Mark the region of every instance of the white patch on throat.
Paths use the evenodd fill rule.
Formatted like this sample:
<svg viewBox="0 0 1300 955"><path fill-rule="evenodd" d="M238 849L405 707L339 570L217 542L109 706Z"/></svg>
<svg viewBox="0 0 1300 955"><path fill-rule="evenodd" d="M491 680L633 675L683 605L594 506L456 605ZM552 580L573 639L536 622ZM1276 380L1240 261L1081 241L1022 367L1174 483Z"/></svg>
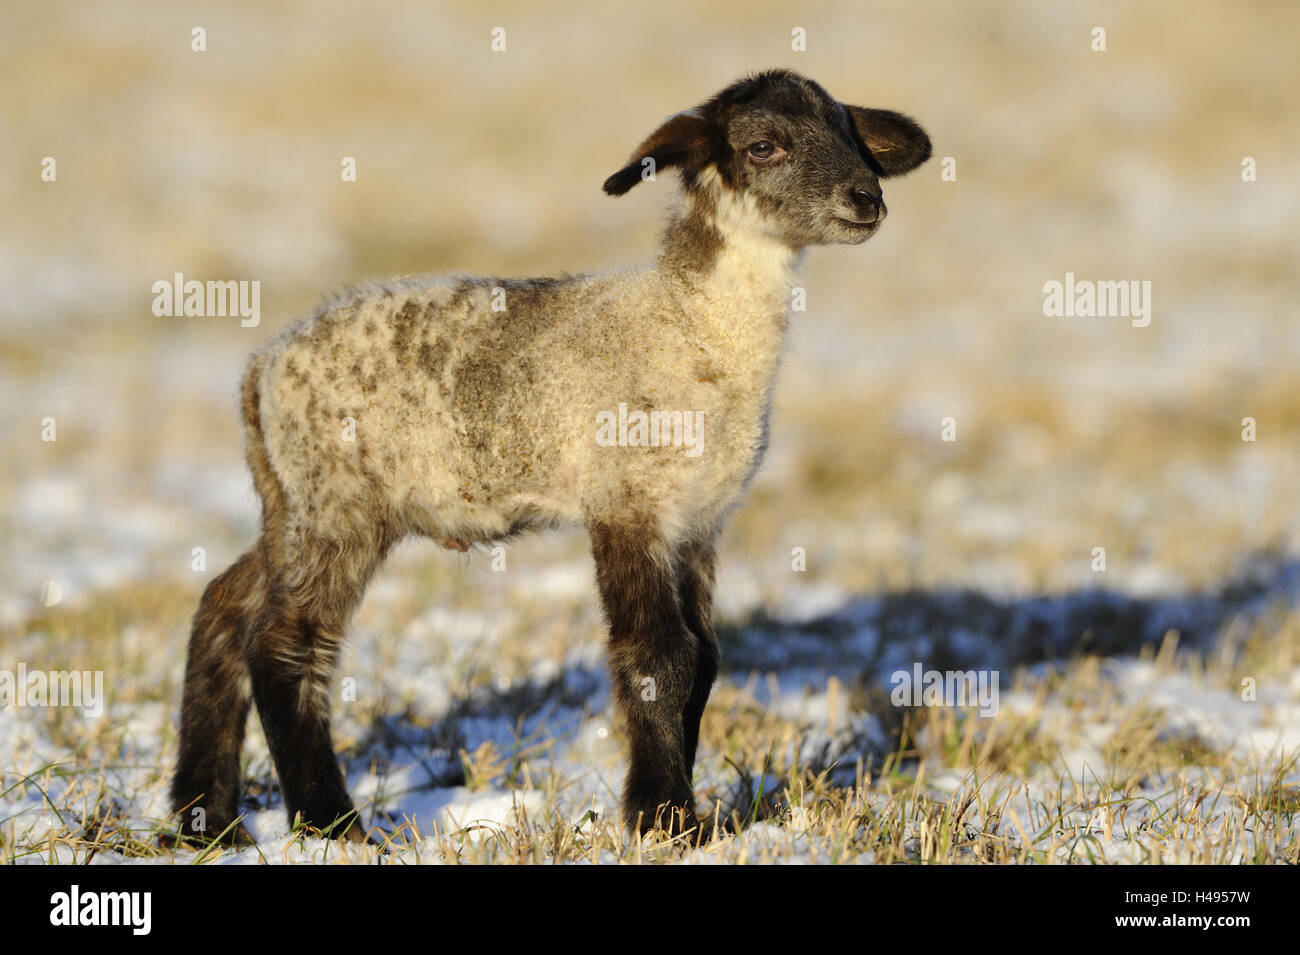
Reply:
<svg viewBox="0 0 1300 955"><path fill-rule="evenodd" d="M762 298L777 296L787 300L803 253L771 234L769 222L762 214L754 197L748 193L738 192L725 186L715 167L709 166L699 173L695 182L712 200L713 209L705 215L705 221L723 236L725 243L715 267L715 279L728 285L732 290L751 289Z"/></svg>

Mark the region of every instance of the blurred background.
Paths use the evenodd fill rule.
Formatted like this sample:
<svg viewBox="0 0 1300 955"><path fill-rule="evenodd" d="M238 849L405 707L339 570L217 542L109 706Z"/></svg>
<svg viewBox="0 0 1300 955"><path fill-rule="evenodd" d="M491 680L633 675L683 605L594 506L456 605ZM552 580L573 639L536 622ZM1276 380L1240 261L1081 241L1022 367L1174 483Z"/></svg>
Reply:
<svg viewBox="0 0 1300 955"><path fill-rule="evenodd" d="M371 277L457 270L509 275L604 269L651 258L672 181L613 201L598 185L665 114L697 103L747 70L784 65L811 75L844 101L908 111L932 132L937 159L888 187L890 226L865 247L815 249L807 256L808 313L797 315L774 428L776 453L740 526L752 561L800 543L819 552L809 574L853 572L861 585L966 581L985 587L1062 587L1088 582L1092 546L1108 546L1111 575L1165 587L1216 580L1245 548L1295 544L1296 401L1300 126L1296 121L1295 7L1282 4L862 4L574 5L564 11L485 4L68 5L14 4L3 37L2 330L8 605L55 577L71 592L133 576L188 572L171 539L252 527L233 398L245 353L346 283ZM1042 285L1070 271L1080 278L1151 280L1154 320L1144 329L1119 319L1044 317ZM152 315L152 284L179 271L188 278L260 280L262 323ZM942 417L958 420L958 442L938 441ZM1259 441L1241 442L1242 417L1258 420ZM39 441L43 417L57 418L57 442ZM341 181L342 157L356 157L357 182ZM57 182L41 181L42 157L57 160ZM1107 52L1091 51L1093 27L1107 29ZM1244 156L1257 159L1258 181L1241 181ZM941 158L953 157L957 181L940 182ZM194 26L206 29L206 53L190 49ZM505 27L507 50L491 51L493 27ZM794 28L806 30L807 52L791 51Z"/></svg>
<svg viewBox="0 0 1300 955"><path fill-rule="evenodd" d="M237 380L247 353L346 283L390 275L458 271L514 276L606 269L650 259L676 177L611 200L599 185L665 115L698 103L745 72L781 65L809 75L847 103L903 110L931 132L936 157L909 177L885 183L890 221L866 246L811 249L806 260L807 312L796 314L777 398L772 455L725 537L719 612L728 627L767 618L796 625L887 594L969 592L1003 603L1104 589L1136 601L1212 600L1259 566L1288 567L1300 548L1297 224L1300 220L1299 6L1288 3L686 3L651 4L351 3L9 3L0 37L0 208L0 428L6 459L0 479L0 640L32 666L117 666L116 700L156 705L155 730L169 744L188 617L204 585L254 540L257 517L236 415ZM402 548L360 612L358 646L448 605L429 633L476 630L455 613L506 612L492 633L554 635L493 661L526 676L551 653L598 655L599 627L581 533L512 544L510 575L493 575L484 556L456 557L423 545ZM179 272L190 278L261 282L261 325L244 329L237 318L155 317L152 284ZM1080 279L1151 281L1151 322L1043 315L1043 285L1070 272ZM464 657L432 643L426 653L463 675ZM376 713L420 694L390 686ZM1261 586L1290 593L1295 580L1278 569ZM942 418L956 419L957 441L940 441ZM356 182L341 181L342 158L356 158ZM1258 441L1242 441L1242 418L1256 419ZM807 550L807 571L791 572L794 547ZM57 181L41 181L43 157L57 161ZM449 676L452 699L478 677ZM1106 573L1092 570L1094 547L1106 548ZM56 419L57 441L42 441L44 418ZM1243 158L1255 159L1257 181L1242 181ZM506 50L492 51L493 28L504 27ZM192 50L194 27L204 28L206 51Z"/></svg>

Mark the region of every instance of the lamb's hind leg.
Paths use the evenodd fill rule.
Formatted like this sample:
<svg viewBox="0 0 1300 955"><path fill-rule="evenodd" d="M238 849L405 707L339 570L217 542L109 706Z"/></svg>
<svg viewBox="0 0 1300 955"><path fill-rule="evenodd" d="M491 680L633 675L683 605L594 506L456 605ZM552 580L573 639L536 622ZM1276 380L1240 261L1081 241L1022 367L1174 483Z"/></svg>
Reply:
<svg viewBox="0 0 1300 955"><path fill-rule="evenodd" d="M280 781L290 825L299 822L335 838L364 839L332 742L330 727L330 684L344 628L385 548L374 540L325 541L313 538L297 540L275 559L277 565L267 604L251 631L244 655L251 674L253 695Z"/></svg>
<svg viewBox="0 0 1300 955"><path fill-rule="evenodd" d="M609 656L613 694L626 721L630 742L630 756L623 797L624 822L643 833L659 825L675 833L697 827L683 720L693 694L699 655L698 640L684 621L678 589L678 568L675 553L662 537L653 520L616 523L594 523L590 528L600 594L610 630Z"/></svg>
<svg viewBox="0 0 1300 955"><path fill-rule="evenodd" d="M194 618L187 656L181 716L179 758L172 785L173 809L181 814L181 834L188 839L214 839L219 837L232 842L249 842L248 833L237 823L240 781L240 755L250 703L250 680L241 652L248 623L259 612L265 598L266 582L257 550L247 553L208 585Z"/></svg>

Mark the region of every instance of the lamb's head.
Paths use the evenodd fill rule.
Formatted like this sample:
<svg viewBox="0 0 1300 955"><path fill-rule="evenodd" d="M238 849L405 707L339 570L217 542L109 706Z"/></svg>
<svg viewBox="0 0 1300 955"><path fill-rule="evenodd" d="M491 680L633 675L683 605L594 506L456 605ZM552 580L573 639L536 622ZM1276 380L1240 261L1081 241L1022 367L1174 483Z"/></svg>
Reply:
<svg viewBox="0 0 1300 955"><path fill-rule="evenodd" d="M604 190L619 196L651 173L676 166L688 196L709 206L710 216L723 234L745 231L761 233L795 247L834 243L861 244L877 230L886 213L879 180L910 171L931 156L930 139L916 122L896 112L841 104L813 81L787 70L772 70L739 80L699 107L671 117L639 146L625 167L606 179Z"/></svg>

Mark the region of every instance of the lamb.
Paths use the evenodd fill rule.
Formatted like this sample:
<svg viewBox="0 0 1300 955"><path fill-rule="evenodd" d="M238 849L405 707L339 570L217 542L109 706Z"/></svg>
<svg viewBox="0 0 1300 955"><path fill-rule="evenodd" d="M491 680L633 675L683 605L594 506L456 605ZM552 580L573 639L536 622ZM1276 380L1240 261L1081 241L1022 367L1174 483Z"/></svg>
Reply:
<svg viewBox="0 0 1300 955"><path fill-rule="evenodd" d="M519 280L455 277L393 282L350 291L324 305L254 354L241 384L247 458L262 505L261 535L255 546L207 586L193 621L186 666L173 803L186 841L249 841L239 819L239 755L251 700L256 702L291 821L335 837L364 838L332 747L328 687L345 626L372 576L396 541L417 533L458 551L545 526L583 525L589 534L607 629L611 689L631 742L622 802L623 822L635 832L696 830L692 777L700 722L720 660L711 615L716 539L766 453L772 392L786 334L791 289L806 246L866 241L886 217L879 180L909 171L930 157L930 141L918 123L894 111L842 105L817 84L788 70L771 70L740 79L697 108L670 116L603 185L615 197L661 170L678 171L684 199L668 220L656 264L616 273ZM658 442L645 441L644 414L669 413ZM597 440L615 414L623 428L638 440ZM694 454L676 436L679 423L699 426Z"/></svg>

